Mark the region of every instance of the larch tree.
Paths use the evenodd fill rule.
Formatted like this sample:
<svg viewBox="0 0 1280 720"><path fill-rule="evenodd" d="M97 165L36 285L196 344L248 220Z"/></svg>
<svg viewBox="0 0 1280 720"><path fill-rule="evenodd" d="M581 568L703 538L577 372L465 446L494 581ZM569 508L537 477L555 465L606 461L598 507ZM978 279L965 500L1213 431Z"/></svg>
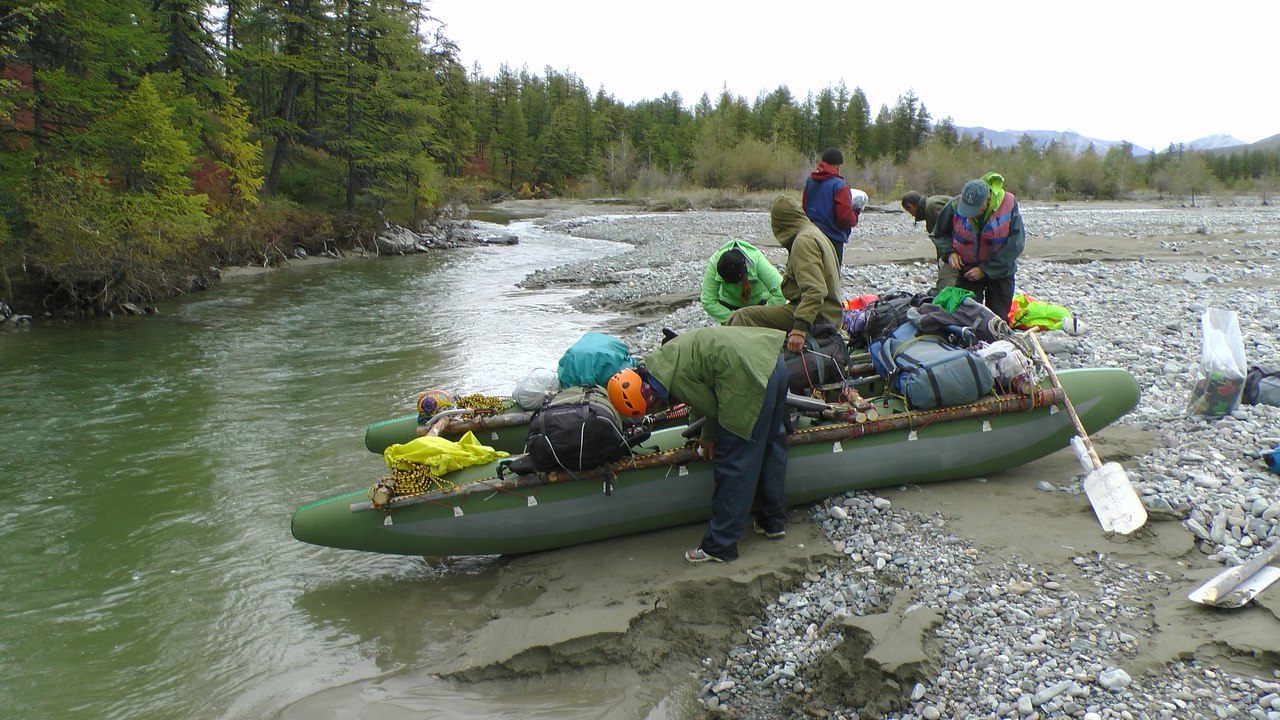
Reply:
<svg viewBox="0 0 1280 720"><path fill-rule="evenodd" d="M840 147L844 152L843 124L842 109L836 94L831 88L824 88L818 95L813 104L813 111L814 137L812 142L806 145L803 149L819 152L828 147ZM850 160L854 156L850 152Z"/></svg>
<svg viewBox="0 0 1280 720"><path fill-rule="evenodd" d="M862 164L874 157L875 150L872 129L869 103L862 89L858 86L852 93L844 112L844 124L845 134L843 140L844 152L848 154L847 161Z"/></svg>
<svg viewBox="0 0 1280 720"><path fill-rule="evenodd" d="M171 121L172 109L164 104L149 77L144 77L109 123L114 130L107 144L111 159L111 176L119 183L113 224L120 229L121 247L125 256L143 263L171 257L191 249L197 239L208 233L211 227L206 211L207 197L194 192L190 174L195 166L195 158L190 147Z"/></svg>
<svg viewBox="0 0 1280 720"><path fill-rule="evenodd" d="M238 36L243 43L232 58L246 93L257 110L255 117L259 128L272 139L271 157L264 183L264 191L273 195L277 191L281 174L294 143L307 137L308 125L300 122L300 97L309 79L319 83L321 71L334 64L330 46L333 28L331 7L323 0L263 0L257 15L243 27ZM318 101L319 87L314 87L314 99Z"/></svg>
<svg viewBox="0 0 1280 720"><path fill-rule="evenodd" d="M520 99L520 82L507 66L502 65L496 81L496 103L499 113L495 139L492 145L496 158L503 164L506 175L506 186L509 191L516 186L517 178L524 179L532 166L528 125Z"/></svg>

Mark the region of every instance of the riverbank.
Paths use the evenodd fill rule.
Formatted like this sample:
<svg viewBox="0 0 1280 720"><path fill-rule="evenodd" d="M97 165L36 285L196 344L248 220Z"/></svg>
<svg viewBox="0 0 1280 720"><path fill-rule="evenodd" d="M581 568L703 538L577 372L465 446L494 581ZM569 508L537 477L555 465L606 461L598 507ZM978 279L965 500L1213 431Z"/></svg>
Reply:
<svg viewBox="0 0 1280 720"><path fill-rule="evenodd" d="M1185 408L1199 361L1200 315L1208 306L1238 310L1249 364L1276 364L1280 329L1280 289L1274 276L1280 253L1273 209L1259 207L1195 208L1078 204L1023 207L1029 239L1018 277L1020 289L1072 309L1086 327L1079 337L1051 332L1045 339L1057 367L1118 366L1131 370L1144 390L1138 409L1096 438L1103 459L1122 461L1153 515L1148 526L1130 538L1104 536L1079 490L1080 466L1068 451L991 478L847 495L793 512L792 529L782 544L749 537L737 564L689 567L678 554L701 533L694 527L513 560L501 568L511 584L540 586L539 599L520 610L557 631L520 643L506 660L486 661L463 677L526 676L565 669L557 660L570 647L646 647L641 660L604 652L568 663L569 667L625 667L651 685L675 687L658 702L670 716L778 717L893 718L974 717L1274 717L1280 684L1280 588L1263 593L1256 606L1227 612L1189 602L1186 593L1279 535L1280 493L1259 455L1280 441L1280 407L1246 406L1222 420L1186 415ZM564 206L543 222L560 232L632 244L627 254L533 274L526 287L594 287L577 301L583 309L627 313L632 320L613 330L641 354L656 345L663 326L681 330L709 323L694 299L707 255L732 236L758 244L777 265L786 261L761 212L632 213L599 218L600 207L584 206L580 215ZM933 283L932 250L922 230L898 212L866 212L852 239L843 272L846 294L923 289ZM613 620L608 633L578 620L612 608L642 608ZM592 553L617 551L626 562L591 562ZM568 612L548 610L588 586ZM625 716L644 717L646 695Z"/></svg>

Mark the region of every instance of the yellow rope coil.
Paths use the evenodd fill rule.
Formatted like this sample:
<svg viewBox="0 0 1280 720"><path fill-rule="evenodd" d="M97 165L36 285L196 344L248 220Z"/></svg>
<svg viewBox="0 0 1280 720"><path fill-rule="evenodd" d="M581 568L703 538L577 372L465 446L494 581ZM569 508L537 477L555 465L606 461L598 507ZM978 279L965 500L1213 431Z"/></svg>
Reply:
<svg viewBox="0 0 1280 720"><path fill-rule="evenodd" d="M382 479L369 490L369 497L374 506L380 506L395 498L424 494L431 492L450 490L456 487L456 484L433 474L426 465L415 464L411 469L392 469L390 476Z"/></svg>
<svg viewBox="0 0 1280 720"><path fill-rule="evenodd" d="M477 394L472 394L459 397L456 401L458 407L469 409L476 413L483 414L499 414L505 410L507 403L504 399L496 396Z"/></svg>

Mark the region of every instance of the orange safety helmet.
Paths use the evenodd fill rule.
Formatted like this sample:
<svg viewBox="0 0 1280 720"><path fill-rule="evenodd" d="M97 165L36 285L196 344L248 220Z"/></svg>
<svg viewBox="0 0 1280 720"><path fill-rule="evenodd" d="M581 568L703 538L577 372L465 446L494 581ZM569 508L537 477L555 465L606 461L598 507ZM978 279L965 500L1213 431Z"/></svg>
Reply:
<svg viewBox="0 0 1280 720"><path fill-rule="evenodd" d="M624 368L609 379L607 386L607 393L611 403L624 417L633 418L640 418L644 416L648 403L644 390L645 383L637 371L630 368Z"/></svg>

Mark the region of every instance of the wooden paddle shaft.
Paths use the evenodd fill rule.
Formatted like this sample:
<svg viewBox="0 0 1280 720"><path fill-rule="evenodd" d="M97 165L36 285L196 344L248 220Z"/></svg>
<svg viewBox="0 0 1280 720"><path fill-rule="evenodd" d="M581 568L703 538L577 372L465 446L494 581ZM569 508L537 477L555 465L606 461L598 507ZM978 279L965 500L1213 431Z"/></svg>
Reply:
<svg viewBox="0 0 1280 720"><path fill-rule="evenodd" d="M1036 336L1036 332L1032 331L1029 335L1046 370L1055 389L1061 393L1066 410L1094 465L1095 469L1102 466L1102 462L1096 452L1091 441L1070 400L1062 386L1056 373L1047 355Z"/></svg>

